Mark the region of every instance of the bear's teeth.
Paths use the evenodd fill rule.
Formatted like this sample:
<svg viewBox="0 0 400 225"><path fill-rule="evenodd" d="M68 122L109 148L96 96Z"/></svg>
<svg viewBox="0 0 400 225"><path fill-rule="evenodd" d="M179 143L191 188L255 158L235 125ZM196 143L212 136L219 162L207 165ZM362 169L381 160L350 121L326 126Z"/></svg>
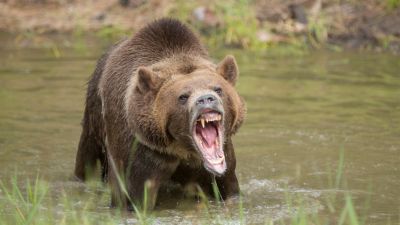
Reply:
<svg viewBox="0 0 400 225"><path fill-rule="evenodd" d="M205 125L205 123L207 123L217 121L221 121L222 119L222 115L201 115L201 119L196 120L201 122L203 129Z"/></svg>
<svg viewBox="0 0 400 225"><path fill-rule="evenodd" d="M222 157L218 159L210 159L210 162L213 164L219 164L223 162L224 158Z"/></svg>

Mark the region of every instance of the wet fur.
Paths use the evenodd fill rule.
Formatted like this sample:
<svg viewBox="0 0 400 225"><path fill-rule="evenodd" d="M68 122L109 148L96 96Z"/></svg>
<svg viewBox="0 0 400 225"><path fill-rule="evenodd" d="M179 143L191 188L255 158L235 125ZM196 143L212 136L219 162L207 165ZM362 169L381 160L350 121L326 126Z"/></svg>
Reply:
<svg viewBox="0 0 400 225"><path fill-rule="evenodd" d="M140 113L149 110L151 97L144 98L129 105L130 93L136 91L135 86L138 81L132 78L139 67L151 67L153 71L158 71L165 77L173 76L174 73L190 73L199 69L216 69L215 65L209 61L207 52L201 45L195 35L185 26L176 20L164 19L152 23L138 32L133 38L122 41L114 46L98 60L95 70L88 84L86 103L82 124L83 128L76 158L75 176L83 182L94 169L98 161L103 169L103 178L109 181L112 191L112 206L129 206L127 199L121 192L117 179L117 173L125 179L129 196L135 203L140 204L143 196L144 186L147 180L152 195L150 207L154 206L158 188L168 179L184 185L188 183L198 183L205 192L211 193L212 189L211 185L212 175L201 166L195 154L187 153L184 146L171 142L171 138L162 125L167 119L159 108L157 119L147 113ZM224 145L225 156L228 167L224 176L216 178L218 186L224 199L239 193L238 181L235 174L236 162L231 136L239 127L243 120L244 108L243 102L235 96L229 103L236 115L227 114L228 121L232 121ZM136 137L138 142L136 149L132 151L132 144ZM233 68L219 68L219 70L230 70Z"/></svg>

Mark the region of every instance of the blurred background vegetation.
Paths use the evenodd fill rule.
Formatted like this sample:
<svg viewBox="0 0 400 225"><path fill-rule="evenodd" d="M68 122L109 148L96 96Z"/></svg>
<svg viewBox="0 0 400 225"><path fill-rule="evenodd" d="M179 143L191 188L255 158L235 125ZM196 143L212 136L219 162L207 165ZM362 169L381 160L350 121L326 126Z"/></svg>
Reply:
<svg viewBox="0 0 400 225"><path fill-rule="evenodd" d="M400 52L400 0L227 0L221 1L201 0L197 1L191 0L86 0L3 0L0 4L0 32L16 35L16 43L25 45L30 44L46 44L54 46L56 41L49 36L57 34L71 34L75 38L94 34L103 39L117 40L123 36L130 35L152 20L163 17L173 17L181 19L195 28L206 43L210 46L225 46L257 50L262 51L273 46L288 46L299 49L318 48L328 48L336 50L345 49L370 49L381 51ZM56 44L62 43L58 39Z"/></svg>

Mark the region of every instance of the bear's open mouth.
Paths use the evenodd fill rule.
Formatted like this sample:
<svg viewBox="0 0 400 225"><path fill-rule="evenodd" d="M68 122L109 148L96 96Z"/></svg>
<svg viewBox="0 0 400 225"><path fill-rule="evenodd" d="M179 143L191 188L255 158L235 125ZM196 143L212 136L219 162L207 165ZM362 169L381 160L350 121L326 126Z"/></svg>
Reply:
<svg viewBox="0 0 400 225"><path fill-rule="evenodd" d="M222 146L223 146L223 138L222 120L223 118L221 113L214 111L207 110L200 114L195 122L194 127L193 136L196 144L201 154L204 161L204 166L211 172L217 175L221 175L225 172L226 166L225 158Z"/></svg>

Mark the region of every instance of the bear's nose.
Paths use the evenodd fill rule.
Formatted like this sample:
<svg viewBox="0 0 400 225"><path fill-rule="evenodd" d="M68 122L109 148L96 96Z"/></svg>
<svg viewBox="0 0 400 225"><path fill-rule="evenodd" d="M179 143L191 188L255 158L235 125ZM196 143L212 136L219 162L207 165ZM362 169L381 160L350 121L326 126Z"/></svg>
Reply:
<svg viewBox="0 0 400 225"><path fill-rule="evenodd" d="M204 95L200 97L196 100L196 105L204 105L210 103L212 103L217 100L216 97L210 94L206 94L208 95Z"/></svg>

